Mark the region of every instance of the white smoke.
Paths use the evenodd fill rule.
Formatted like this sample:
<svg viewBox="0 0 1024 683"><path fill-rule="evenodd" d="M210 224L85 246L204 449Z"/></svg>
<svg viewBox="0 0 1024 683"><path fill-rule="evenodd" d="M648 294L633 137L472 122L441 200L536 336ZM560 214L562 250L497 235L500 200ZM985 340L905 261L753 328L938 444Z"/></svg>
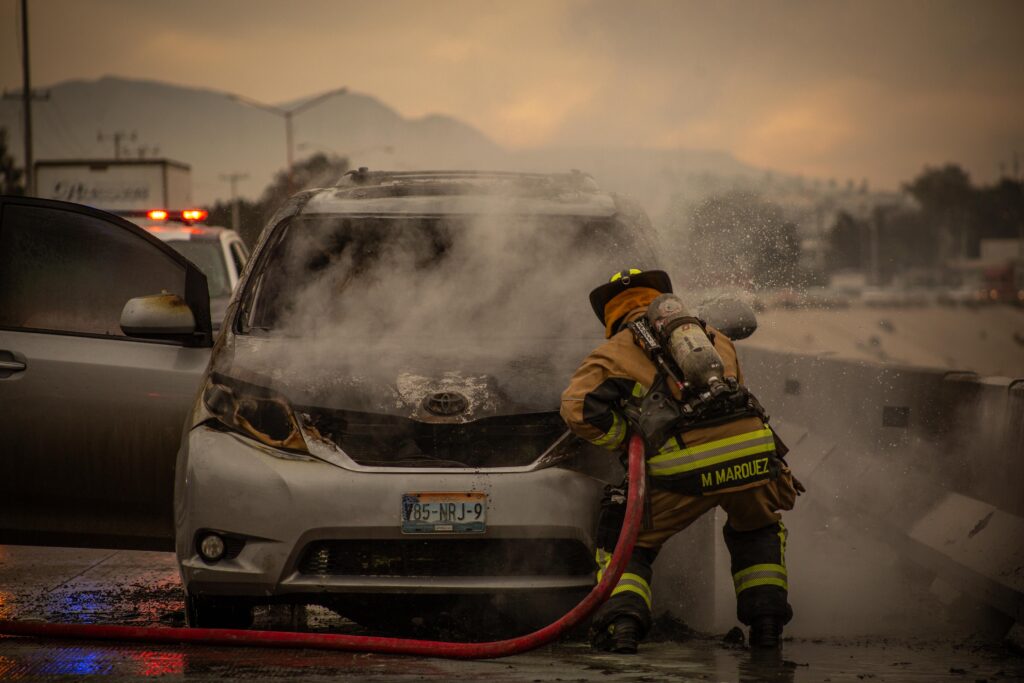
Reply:
<svg viewBox="0 0 1024 683"><path fill-rule="evenodd" d="M298 221L290 226L279 257L287 277L281 279L282 313L271 323L273 336L289 338L288 355L274 360L277 367L287 366L287 374L309 374L313 369L342 362L375 364L387 375L413 357L439 373L472 364L474 358L504 359L535 358L572 368L604 333L587 300L588 292L620 268L651 265L641 262L633 230L605 218L523 215L512 199L485 214L437 219L350 218L334 216ZM549 381L564 386L567 374ZM256 302L257 319L264 303Z"/></svg>

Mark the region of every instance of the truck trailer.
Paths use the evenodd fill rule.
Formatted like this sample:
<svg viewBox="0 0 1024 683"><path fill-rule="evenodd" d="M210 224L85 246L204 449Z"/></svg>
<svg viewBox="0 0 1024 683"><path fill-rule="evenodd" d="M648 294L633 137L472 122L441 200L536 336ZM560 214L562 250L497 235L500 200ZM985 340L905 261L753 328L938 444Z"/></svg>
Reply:
<svg viewBox="0 0 1024 683"><path fill-rule="evenodd" d="M192 207L192 191L189 165L167 159L129 159L123 160L94 159L90 160L43 160L34 165L36 190L39 197L78 203L113 212L144 211L156 208L173 209Z"/></svg>

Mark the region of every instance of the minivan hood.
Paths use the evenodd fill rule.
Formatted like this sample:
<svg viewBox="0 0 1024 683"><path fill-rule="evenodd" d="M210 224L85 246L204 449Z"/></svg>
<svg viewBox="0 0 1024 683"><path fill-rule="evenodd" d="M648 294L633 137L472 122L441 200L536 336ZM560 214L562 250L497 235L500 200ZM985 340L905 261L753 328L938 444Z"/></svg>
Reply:
<svg viewBox="0 0 1024 683"><path fill-rule="evenodd" d="M454 351L423 345L369 344L352 340L358 351L348 351L343 341L337 341L335 354L299 339L280 336L240 335L233 337L233 353L218 354L214 361L214 371L241 381L276 391L296 407L308 406L332 410L359 411L432 422L467 422L495 416L559 411L560 396L576 367L589 351L602 342L598 339L545 340L544 344L529 344L544 350L506 354L482 346ZM431 398L448 393L452 402L466 405L450 415Z"/></svg>

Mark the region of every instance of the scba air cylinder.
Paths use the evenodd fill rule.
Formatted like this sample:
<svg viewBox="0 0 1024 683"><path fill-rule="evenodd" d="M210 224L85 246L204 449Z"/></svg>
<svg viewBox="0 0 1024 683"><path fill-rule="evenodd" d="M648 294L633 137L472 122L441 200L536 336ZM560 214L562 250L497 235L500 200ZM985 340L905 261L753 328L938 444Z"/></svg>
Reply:
<svg viewBox="0 0 1024 683"><path fill-rule="evenodd" d="M730 389L723 379L724 369L723 362L698 319L691 314L681 299L673 294L662 294L649 305L646 316L649 324L661 343L669 352L682 374L685 388L700 395L707 394L717 396Z"/></svg>

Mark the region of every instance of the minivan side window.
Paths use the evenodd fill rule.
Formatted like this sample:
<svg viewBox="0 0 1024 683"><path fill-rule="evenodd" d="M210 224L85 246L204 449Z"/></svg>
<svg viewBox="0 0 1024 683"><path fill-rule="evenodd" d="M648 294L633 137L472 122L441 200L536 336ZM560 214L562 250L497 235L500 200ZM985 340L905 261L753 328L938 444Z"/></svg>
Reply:
<svg viewBox="0 0 1024 683"><path fill-rule="evenodd" d="M143 238L120 225L93 216L56 208L13 204L4 204L0 222L0 327L90 335L125 337L119 325L121 310L130 298L167 291L183 296L185 292L186 269Z"/></svg>

